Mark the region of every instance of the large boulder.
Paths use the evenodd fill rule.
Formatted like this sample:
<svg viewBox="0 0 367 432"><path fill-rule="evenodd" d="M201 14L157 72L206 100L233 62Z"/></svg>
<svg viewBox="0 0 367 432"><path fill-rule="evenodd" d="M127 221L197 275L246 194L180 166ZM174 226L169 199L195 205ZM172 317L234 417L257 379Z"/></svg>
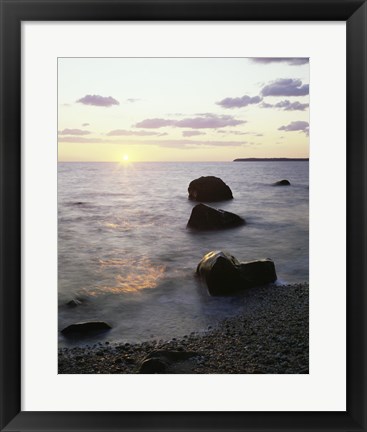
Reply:
<svg viewBox="0 0 367 432"><path fill-rule="evenodd" d="M226 252L220 251L211 251L204 256L198 265L197 269L197 273L206 284L210 295L217 296L231 295L239 292L245 289L274 282L277 278L274 263L271 259L265 259L247 262L240 262L233 256Z"/></svg>
<svg viewBox="0 0 367 432"><path fill-rule="evenodd" d="M245 220L236 214L219 209L213 208L201 203L195 206L192 210L190 218L187 225L188 227L193 228L200 230L211 230L228 228L232 228L241 225L245 224Z"/></svg>
<svg viewBox="0 0 367 432"><path fill-rule="evenodd" d="M279 181L278 181L274 183L274 186L289 186L291 185L289 181L290 180L284 179Z"/></svg>
<svg viewBox="0 0 367 432"><path fill-rule="evenodd" d="M211 202L227 200L233 199L232 191L220 178L212 176L207 176L205 177L201 177L190 182L189 187L188 186L189 199L197 201Z"/></svg>
<svg viewBox="0 0 367 432"><path fill-rule="evenodd" d="M61 332L64 336L71 336L69 337L78 336L86 336L103 331L110 330L112 326L102 321L92 321L88 322L81 322L70 325L64 328Z"/></svg>

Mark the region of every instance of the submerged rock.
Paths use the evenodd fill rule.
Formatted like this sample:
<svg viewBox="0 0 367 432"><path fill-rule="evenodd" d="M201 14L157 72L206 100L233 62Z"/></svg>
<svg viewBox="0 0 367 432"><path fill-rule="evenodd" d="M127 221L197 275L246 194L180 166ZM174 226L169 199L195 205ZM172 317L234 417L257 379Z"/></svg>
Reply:
<svg viewBox="0 0 367 432"><path fill-rule="evenodd" d="M284 179L279 181L278 181L274 183L274 186L289 186L291 185L289 181L290 180Z"/></svg>
<svg viewBox="0 0 367 432"><path fill-rule="evenodd" d="M85 300L85 299L79 296L77 296L66 303L67 306L72 308L75 307L80 306Z"/></svg>
<svg viewBox="0 0 367 432"><path fill-rule="evenodd" d="M69 307L76 307L82 304L83 303L79 300L77 299L73 299L69 301L65 304Z"/></svg>
<svg viewBox="0 0 367 432"><path fill-rule="evenodd" d="M61 333L66 336L86 336L97 332L109 330L112 328L110 325L105 322L101 321L91 321L89 322L81 322L69 325L62 330L61 329Z"/></svg>
<svg viewBox="0 0 367 432"><path fill-rule="evenodd" d="M271 259L265 259L241 263L233 256L226 252L218 251L213 251L206 254L199 263L197 269L197 273L206 284L210 295L230 295L235 294L245 289L274 282L277 278L274 263Z"/></svg>
<svg viewBox="0 0 367 432"><path fill-rule="evenodd" d="M187 226L193 228L201 230L208 230L230 228L245 224L245 220L236 214L219 209L215 209L204 204L197 204L193 209L189 220Z"/></svg>
<svg viewBox="0 0 367 432"><path fill-rule="evenodd" d="M199 178L194 180L190 183L188 188L189 198L193 200L198 201L210 202L228 200L233 199L232 191L220 178L212 176L208 176L204 177L203 176Z"/></svg>

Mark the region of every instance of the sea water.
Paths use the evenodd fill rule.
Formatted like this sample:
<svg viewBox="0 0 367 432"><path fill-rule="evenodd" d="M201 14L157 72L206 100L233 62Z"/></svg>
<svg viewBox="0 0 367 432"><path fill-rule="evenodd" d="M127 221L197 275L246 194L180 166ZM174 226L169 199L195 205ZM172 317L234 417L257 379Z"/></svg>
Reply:
<svg viewBox="0 0 367 432"><path fill-rule="evenodd" d="M309 162L272 162L181 163L58 163L58 275L59 329L76 322L102 319L112 325L112 330L104 335L105 341L136 342L154 339L168 339L207 329L222 319L240 313L243 307L243 298L239 297L210 297L205 288L195 276L196 267L204 254L212 250L226 250L241 261L268 258L274 259L279 284L308 282L309 228ZM237 214L246 220L246 225L228 230L204 232L193 231L186 226L195 202L188 200L187 188L190 182L199 176L218 176L232 189L234 200L208 204ZM274 187L273 182L287 178L292 186ZM60 333L59 346L81 343L79 341L67 341ZM78 297L82 304L71 308L66 303Z"/></svg>

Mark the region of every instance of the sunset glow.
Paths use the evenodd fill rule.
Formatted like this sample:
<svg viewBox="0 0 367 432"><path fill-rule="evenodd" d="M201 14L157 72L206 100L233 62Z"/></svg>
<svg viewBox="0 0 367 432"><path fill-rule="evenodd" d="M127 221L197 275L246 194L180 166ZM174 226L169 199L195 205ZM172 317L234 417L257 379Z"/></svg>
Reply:
<svg viewBox="0 0 367 432"><path fill-rule="evenodd" d="M309 157L309 61L303 58L59 58L58 63L58 90L59 100L58 139L59 161L107 161L126 162L131 160L130 153L135 161L228 161L241 157Z"/></svg>

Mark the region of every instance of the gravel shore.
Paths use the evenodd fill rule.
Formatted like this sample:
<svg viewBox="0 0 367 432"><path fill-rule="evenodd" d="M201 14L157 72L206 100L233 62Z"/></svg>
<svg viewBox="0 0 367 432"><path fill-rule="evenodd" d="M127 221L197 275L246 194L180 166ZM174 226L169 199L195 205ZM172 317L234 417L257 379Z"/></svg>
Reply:
<svg viewBox="0 0 367 432"><path fill-rule="evenodd" d="M308 284L257 287L247 290L243 297L244 309L241 315L221 321L215 328L209 328L205 333L193 333L182 338L168 341L151 341L138 344L113 344L108 342L85 347L59 348L59 373L64 374L166 373L225 374L307 374L309 370L309 289Z"/></svg>

